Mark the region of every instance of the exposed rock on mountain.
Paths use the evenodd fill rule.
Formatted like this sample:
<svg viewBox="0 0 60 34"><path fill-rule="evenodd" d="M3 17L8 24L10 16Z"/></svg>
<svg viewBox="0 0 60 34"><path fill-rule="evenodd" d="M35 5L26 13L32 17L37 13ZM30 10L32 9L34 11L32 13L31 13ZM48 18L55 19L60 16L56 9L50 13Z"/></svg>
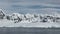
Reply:
<svg viewBox="0 0 60 34"><path fill-rule="evenodd" d="M26 15L22 14L14 13L13 14L9 16L9 15L5 17L9 20L11 20L15 22L15 23L23 21L34 22L44 22L42 23L47 22L51 22L49 21L56 22L60 22L60 17L56 17L48 15L43 15L43 16L39 14L24 14Z"/></svg>
<svg viewBox="0 0 60 34"><path fill-rule="evenodd" d="M5 15L1 9L0 12L0 19L3 19Z"/></svg>

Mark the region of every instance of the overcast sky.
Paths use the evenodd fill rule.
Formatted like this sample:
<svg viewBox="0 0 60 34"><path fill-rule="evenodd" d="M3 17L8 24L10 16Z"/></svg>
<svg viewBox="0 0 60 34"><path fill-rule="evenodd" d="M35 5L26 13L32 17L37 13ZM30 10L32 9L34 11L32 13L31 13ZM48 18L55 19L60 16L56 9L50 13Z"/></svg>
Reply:
<svg viewBox="0 0 60 34"><path fill-rule="evenodd" d="M36 5L48 6L55 7L53 6L58 7L60 7L60 0L0 0L0 8L5 7L14 7L12 6L16 7L14 6L18 7L22 7L25 6L23 7L30 6L36 6L34 5L38 6Z"/></svg>
<svg viewBox="0 0 60 34"><path fill-rule="evenodd" d="M22 8L27 9L35 9L48 8L53 8L60 9L60 0L0 0L0 8L5 9L9 11L16 11L14 10L18 11L16 10Z"/></svg>

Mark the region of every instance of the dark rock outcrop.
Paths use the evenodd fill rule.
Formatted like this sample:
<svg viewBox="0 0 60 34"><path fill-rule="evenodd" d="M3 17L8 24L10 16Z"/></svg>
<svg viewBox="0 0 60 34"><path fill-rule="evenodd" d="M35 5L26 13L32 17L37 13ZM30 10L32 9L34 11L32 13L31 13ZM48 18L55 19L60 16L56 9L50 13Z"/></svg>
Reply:
<svg viewBox="0 0 60 34"><path fill-rule="evenodd" d="M0 19L3 19L5 15L1 10L0 13Z"/></svg>

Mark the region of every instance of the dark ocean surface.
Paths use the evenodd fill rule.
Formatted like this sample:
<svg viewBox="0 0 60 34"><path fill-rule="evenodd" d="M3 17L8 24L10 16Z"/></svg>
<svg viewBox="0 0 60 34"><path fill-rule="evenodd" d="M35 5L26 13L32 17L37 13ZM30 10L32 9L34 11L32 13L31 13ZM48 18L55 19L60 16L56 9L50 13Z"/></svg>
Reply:
<svg viewBox="0 0 60 34"><path fill-rule="evenodd" d="M34 28L22 27L0 27L0 34L60 34L60 28Z"/></svg>

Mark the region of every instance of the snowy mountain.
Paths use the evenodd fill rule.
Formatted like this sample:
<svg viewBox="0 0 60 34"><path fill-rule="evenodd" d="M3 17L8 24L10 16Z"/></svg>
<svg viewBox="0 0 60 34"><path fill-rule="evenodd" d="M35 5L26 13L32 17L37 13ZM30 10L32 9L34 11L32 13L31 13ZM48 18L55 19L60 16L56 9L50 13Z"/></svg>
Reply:
<svg viewBox="0 0 60 34"><path fill-rule="evenodd" d="M60 21L60 17L56 15L56 16L49 15L45 14L43 16L39 14L24 14L26 15L22 14L14 13L10 16L5 18L9 19L8 18L13 21L17 20L18 21L25 21L23 20L27 21L31 22L29 21L34 22L32 21L36 22L34 21L41 22L50 22L48 21L55 22L60 22L59 19Z"/></svg>
<svg viewBox="0 0 60 34"><path fill-rule="evenodd" d="M46 27L44 28L53 27L60 27L60 18L59 14L55 15L42 14L28 14L30 13L24 14L14 13L10 15L5 14L1 9L0 12L0 27Z"/></svg>

